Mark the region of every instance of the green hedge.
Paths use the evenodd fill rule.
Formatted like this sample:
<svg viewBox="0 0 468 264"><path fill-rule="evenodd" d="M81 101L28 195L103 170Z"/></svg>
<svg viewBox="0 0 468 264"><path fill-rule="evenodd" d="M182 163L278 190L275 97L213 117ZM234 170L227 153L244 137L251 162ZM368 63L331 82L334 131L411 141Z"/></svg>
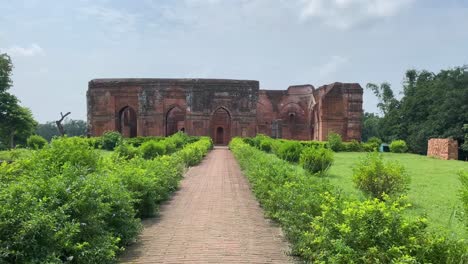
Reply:
<svg viewBox="0 0 468 264"><path fill-rule="evenodd" d="M308 262L327 263L464 263L467 259L468 246L465 241L454 241L428 233L424 218L412 220L404 218L401 212L406 206L403 201L387 203L375 199L361 202L351 200L319 178L312 177L301 167L280 159L272 154L268 154L249 145L239 138L234 138L229 145L244 172L251 184L254 193L269 217L279 222L293 246L293 253L298 255Z"/></svg>
<svg viewBox="0 0 468 264"><path fill-rule="evenodd" d="M203 157L211 147L211 140L206 138L187 145L180 152L150 160L137 157L128 160L114 156L101 157L90 145L86 138L65 138L52 139L52 143L10 164L4 163L0 164L0 263L115 263L118 253L122 251L126 245L134 241L141 228L139 217L154 215L158 204L169 196L177 187L186 166L202 159L189 160L182 157Z"/></svg>

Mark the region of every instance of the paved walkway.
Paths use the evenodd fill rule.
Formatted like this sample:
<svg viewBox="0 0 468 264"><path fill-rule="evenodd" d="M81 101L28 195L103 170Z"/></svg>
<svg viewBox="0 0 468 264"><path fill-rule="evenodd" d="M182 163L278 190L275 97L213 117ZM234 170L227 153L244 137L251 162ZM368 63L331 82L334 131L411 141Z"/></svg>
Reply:
<svg viewBox="0 0 468 264"><path fill-rule="evenodd" d="M274 226L263 216L263 212L251 192L247 181L241 173L238 164L229 150L224 147L216 147L199 166L190 168L181 184L181 188L168 203L162 206L160 217L144 221L144 229L137 243L128 249L122 259L123 263L288 263L292 259L286 255L288 247L282 236L279 228Z"/></svg>

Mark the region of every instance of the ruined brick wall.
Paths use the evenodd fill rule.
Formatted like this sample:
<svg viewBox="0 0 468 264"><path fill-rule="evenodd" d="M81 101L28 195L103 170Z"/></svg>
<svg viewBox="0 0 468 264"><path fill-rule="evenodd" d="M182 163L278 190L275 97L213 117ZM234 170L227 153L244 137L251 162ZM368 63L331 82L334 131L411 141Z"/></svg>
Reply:
<svg viewBox="0 0 468 264"><path fill-rule="evenodd" d="M88 129L91 135L98 136L108 130L116 130L122 132L135 130L137 136L167 136L181 130L191 135L219 137L224 144L228 142L232 136L256 136L256 104L258 100L259 81L202 79L97 79L89 82L88 96ZM135 120L128 120L128 109L136 113ZM127 127L136 124L136 129ZM215 118L222 115L224 118Z"/></svg>
<svg viewBox="0 0 468 264"><path fill-rule="evenodd" d="M427 156L437 157L446 160L454 159L452 160L458 160L458 143L457 141L453 139L449 139L433 138L428 141L428 147Z"/></svg>
<svg viewBox="0 0 468 264"><path fill-rule="evenodd" d="M342 135L343 141L349 141L354 139L360 141L362 129L361 124L361 120L363 112L362 107L362 100L363 90L358 83L334 83L329 85L323 86L316 90L315 93L317 104L314 112L317 113L314 123L317 131L314 139L323 141L326 140L329 133L334 132Z"/></svg>
<svg viewBox="0 0 468 264"><path fill-rule="evenodd" d="M259 94L259 100L257 104L257 132L279 138L306 140L311 140L312 136L311 123L312 109L315 103L315 99L313 94L314 88L310 85L303 85L299 86L290 86L286 91L270 90L261 90Z"/></svg>
<svg viewBox="0 0 468 264"><path fill-rule="evenodd" d="M259 90L259 81L207 79L96 79L90 81L87 94L88 112L88 130L91 135L98 136L109 130L119 131L126 136L167 136L181 130L191 135L202 136L210 136L218 143L225 144L234 136L250 137L260 133L275 137L302 140L325 140L328 133L332 131L342 134L344 140L356 139L360 140L361 133L360 120L362 113L362 88L357 84L345 84L337 83L316 89L310 85L291 86L286 90Z"/></svg>

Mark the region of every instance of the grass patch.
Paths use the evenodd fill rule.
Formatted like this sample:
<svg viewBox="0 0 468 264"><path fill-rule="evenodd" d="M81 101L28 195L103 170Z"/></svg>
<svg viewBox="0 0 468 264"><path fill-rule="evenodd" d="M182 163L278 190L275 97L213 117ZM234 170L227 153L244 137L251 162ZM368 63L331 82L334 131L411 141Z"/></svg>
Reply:
<svg viewBox="0 0 468 264"><path fill-rule="evenodd" d="M114 152L112 151L102 149L95 149L96 152L103 157L111 156L110 155Z"/></svg>
<svg viewBox="0 0 468 264"><path fill-rule="evenodd" d="M0 151L0 160L11 160L11 156L9 151Z"/></svg>
<svg viewBox="0 0 468 264"><path fill-rule="evenodd" d="M458 195L461 184L456 173L460 170L468 170L468 162L448 160L440 160L419 155L413 154L383 153L384 160L396 160L402 164L406 169L411 178L410 189L408 193L409 202L413 205L407 212L410 217L426 214L430 224L430 229L452 233L454 233L459 237L466 237L468 234L463 224L453 214L461 209L461 202ZM359 198L363 198L362 193L354 187L352 180L352 167L363 157L368 153L356 152L339 152L335 154L335 161L329 172L329 180L332 184L341 188L346 193Z"/></svg>

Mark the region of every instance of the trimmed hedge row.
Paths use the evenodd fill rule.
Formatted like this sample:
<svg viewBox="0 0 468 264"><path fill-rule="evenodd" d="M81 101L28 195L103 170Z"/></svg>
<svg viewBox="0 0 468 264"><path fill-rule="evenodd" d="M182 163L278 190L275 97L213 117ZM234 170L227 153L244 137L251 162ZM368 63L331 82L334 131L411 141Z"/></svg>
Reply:
<svg viewBox="0 0 468 264"><path fill-rule="evenodd" d="M401 200L385 202L374 199L362 202L350 200L323 180L310 176L300 167L246 144L241 138L235 138L230 142L230 147L251 184L253 191L269 217L279 222L293 246L293 254L298 255L308 262L327 263L463 263L468 260L468 246L465 240L455 241L429 233L426 228L427 224L424 218L413 220L406 219L401 212L408 206Z"/></svg>
<svg viewBox="0 0 468 264"><path fill-rule="evenodd" d="M186 167L200 161L212 146L211 139L202 138L170 156L163 156L148 160L138 157L128 160L112 155L104 158L91 147L88 140L83 138L56 138L50 144L26 157L20 158L11 164L0 163L0 263L114 263L119 252L135 239L141 228L139 217L154 215L158 205L176 189Z"/></svg>

